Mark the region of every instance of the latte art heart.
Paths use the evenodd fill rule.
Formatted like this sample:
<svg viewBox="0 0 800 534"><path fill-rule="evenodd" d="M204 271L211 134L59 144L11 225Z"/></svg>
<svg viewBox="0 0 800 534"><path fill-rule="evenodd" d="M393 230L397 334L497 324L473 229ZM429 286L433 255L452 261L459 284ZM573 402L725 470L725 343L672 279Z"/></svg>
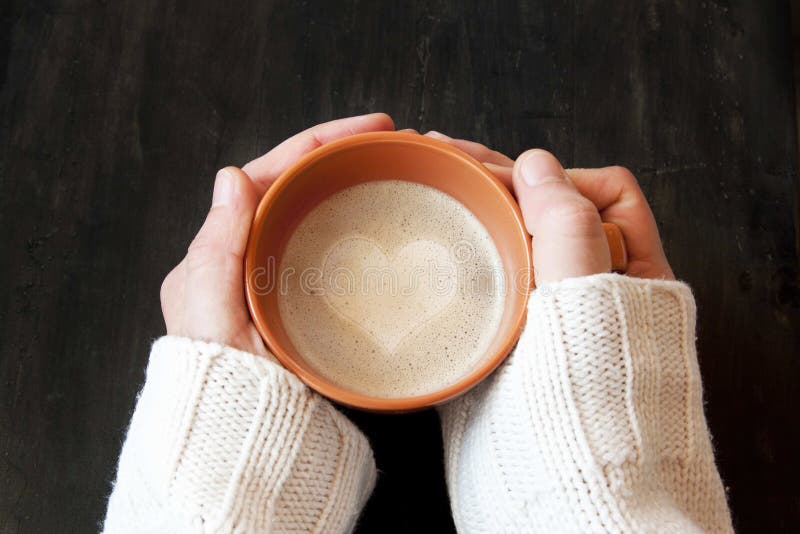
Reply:
<svg viewBox="0 0 800 534"><path fill-rule="evenodd" d="M327 256L323 269L324 295L331 308L360 327L377 341L388 353L393 353L400 342L410 333L445 309L452 300L457 288L457 269L449 250L440 243L427 240L418 240L407 243L390 257L374 242L361 236L340 241Z"/></svg>
<svg viewBox="0 0 800 534"><path fill-rule="evenodd" d="M486 229L468 209L444 192L419 184L394 180L367 182L342 190L323 201L307 214L289 238L278 268L281 284L278 300L280 318L295 349L319 374L346 390L377 397L411 397L439 390L457 382L476 366L493 340L503 309L503 293L492 291L502 270L498 252Z"/></svg>

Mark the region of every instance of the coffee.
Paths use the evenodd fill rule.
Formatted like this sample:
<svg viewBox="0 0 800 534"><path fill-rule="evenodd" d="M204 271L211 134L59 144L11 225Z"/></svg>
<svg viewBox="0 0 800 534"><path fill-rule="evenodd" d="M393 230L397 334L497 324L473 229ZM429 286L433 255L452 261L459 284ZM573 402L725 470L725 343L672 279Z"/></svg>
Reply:
<svg viewBox="0 0 800 534"><path fill-rule="evenodd" d="M424 185L396 180L366 182L343 190L322 201L305 216L288 240L279 268L280 278L279 311L289 337L300 354L317 372L338 386L357 393L386 398L416 396L443 389L467 375L487 352L503 313L504 290L501 260L495 245L483 224L463 205L445 193Z"/></svg>

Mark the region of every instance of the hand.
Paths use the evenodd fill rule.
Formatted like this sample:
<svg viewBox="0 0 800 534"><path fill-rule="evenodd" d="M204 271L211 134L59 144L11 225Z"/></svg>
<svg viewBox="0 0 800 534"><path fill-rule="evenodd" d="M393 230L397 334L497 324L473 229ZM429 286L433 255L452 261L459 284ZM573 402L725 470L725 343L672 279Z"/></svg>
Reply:
<svg viewBox="0 0 800 534"><path fill-rule="evenodd" d="M515 162L481 145L434 135L482 161L516 196L531 238L536 283L540 285L609 271L611 263L601 221L614 222L621 230L629 252L628 277L576 278L531 295L525 327L518 342L500 368L476 388L440 407L447 483L455 525L460 531L479 530L489 524L498 530L581 531L635 527L655 514L681 529L730 530L730 521L703 419L700 379L694 346L694 306L689 289L682 284L636 281L629 277L674 279L660 242L654 218L632 173L620 167L564 170L555 156L543 150L526 150ZM692 441L679 438L667 451L653 429L692 429ZM663 487L667 505L649 501L641 487ZM571 503L586 503L587 514L570 513ZM685 483L675 486L675 473L681 473ZM701 506L695 495L704 495ZM696 488L688 496L685 487Z"/></svg>
<svg viewBox="0 0 800 534"><path fill-rule="evenodd" d="M627 169L620 167L564 170L558 160L550 153L539 149L526 151L514 162L505 155L474 142L450 138L438 132L429 132L427 135L449 143L484 163L515 195L520 205L527 228L531 234L535 277L537 286L567 278L595 274L610 271L611 263L607 242L602 227L602 222L613 222L619 227L624 237L628 253L627 276L674 280L674 275L665 256L652 212L635 178Z"/></svg>
<svg viewBox="0 0 800 534"><path fill-rule="evenodd" d="M211 208L204 224L190 245L186 257L166 276L161 288L161 303L167 334L220 343L255 354L269 355L250 317L245 302L243 272L243 257L253 216L260 198L279 175L306 153L322 145L340 138L364 132L393 130L394 126L390 116L379 113L337 120L315 126L288 139L264 155L245 165L242 169L227 167L217 174Z"/></svg>

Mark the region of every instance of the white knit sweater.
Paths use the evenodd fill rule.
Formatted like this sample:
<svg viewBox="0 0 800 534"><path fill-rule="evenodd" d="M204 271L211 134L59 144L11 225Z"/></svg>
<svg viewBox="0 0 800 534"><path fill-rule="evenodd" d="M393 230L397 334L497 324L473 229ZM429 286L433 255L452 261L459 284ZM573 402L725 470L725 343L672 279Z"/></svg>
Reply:
<svg viewBox="0 0 800 534"><path fill-rule="evenodd" d="M714 463L710 439L703 412L699 370L694 345L695 310L690 290L682 283L639 280L616 275L598 275L568 280L537 289L530 300L527 326L517 347L502 368L472 392L442 407L447 482L456 526L460 532L732 532L724 491ZM105 532L350 532L375 482L375 466L367 440L348 420L273 361L221 346L166 336L154 344L144 386L124 445L105 523Z"/></svg>
<svg viewBox="0 0 800 534"><path fill-rule="evenodd" d="M145 386L140 394L120 459L116 482L109 502L104 529L107 533L260 532L350 532L375 483L376 471L369 443L349 420L274 361L219 345L166 336L157 341L152 348Z"/></svg>

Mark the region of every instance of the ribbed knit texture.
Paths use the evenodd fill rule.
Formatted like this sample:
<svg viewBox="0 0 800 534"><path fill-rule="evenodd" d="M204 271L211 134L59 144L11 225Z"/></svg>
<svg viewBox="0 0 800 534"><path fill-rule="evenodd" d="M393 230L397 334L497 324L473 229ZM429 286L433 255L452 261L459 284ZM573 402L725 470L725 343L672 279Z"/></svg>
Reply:
<svg viewBox="0 0 800 534"><path fill-rule="evenodd" d="M724 489L714 463L710 438L703 411L701 385L695 346L695 308L690 289L682 283L635 279L617 275L600 275L567 280L537 289L530 300L527 325L516 349L501 369L474 390L442 408L447 480L453 514L459 532L732 532Z"/></svg>
<svg viewBox="0 0 800 534"><path fill-rule="evenodd" d="M109 502L104 532L312 532L331 533L352 531L361 509L374 486L376 474L372 453L366 438L346 418L274 361L219 345L166 336L153 344L145 385L138 400L118 466L117 479Z"/></svg>
<svg viewBox="0 0 800 534"><path fill-rule="evenodd" d="M725 495L714 461L702 404L702 394L694 341L695 309L690 290L682 283L632 279L616 275L598 275L568 280L538 289L530 300L527 326L514 352L497 372L468 394L442 407L447 482L455 521L461 533L590 532L732 532ZM105 523L105 532L350 532L375 482L375 465L366 439L347 419L274 361L213 344L166 336L154 344L144 386L123 449Z"/></svg>

